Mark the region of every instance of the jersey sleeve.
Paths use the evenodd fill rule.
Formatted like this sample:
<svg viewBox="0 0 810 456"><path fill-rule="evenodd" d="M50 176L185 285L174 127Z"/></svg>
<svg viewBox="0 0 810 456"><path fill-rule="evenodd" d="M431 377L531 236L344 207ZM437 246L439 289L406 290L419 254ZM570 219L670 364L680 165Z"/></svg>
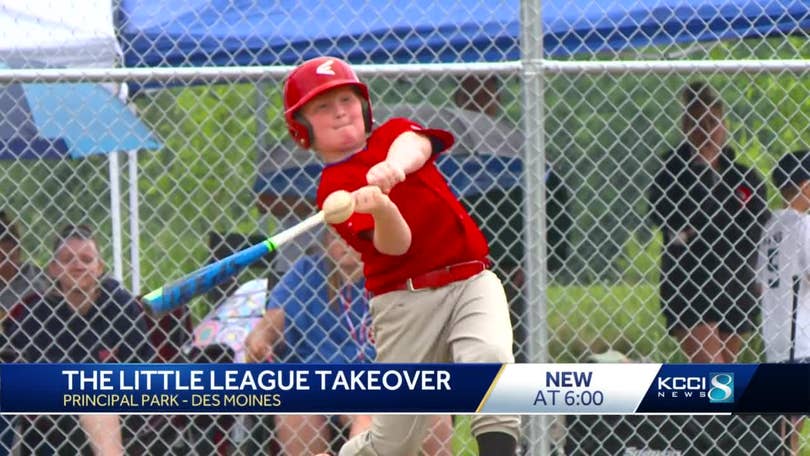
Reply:
<svg viewBox="0 0 810 456"><path fill-rule="evenodd" d="M426 136L431 142L433 157L447 150L454 144L455 140L454 136L449 132L445 130L432 128L427 128L417 123L406 118L393 118L380 127L380 131L384 132L381 139L387 143L387 147L382 148L381 152L387 155L388 149L395 139L404 133L410 131ZM381 159L385 159L385 155Z"/></svg>
<svg viewBox="0 0 810 456"><path fill-rule="evenodd" d="M391 145L395 139L404 133L410 131L425 135L431 140L433 157L451 147L454 143L454 136L446 130L426 128L417 123L405 118L393 118L380 125L367 140L367 148L344 162L328 166L324 168L317 193L317 206L322 209L324 201L329 194L339 190L353 191L367 185L366 174L371 167L386 159ZM352 246L361 251L360 245L365 242L370 242L370 237L365 234L374 229L373 217L368 214L353 214L346 222L334 226L337 230Z"/></svg>
<svg viewBox="0 0 810 456"><path fill-rule="evenodd" d="M682 188L677 182L676 177L681 170L677 170L679 163L675 151L669 151L664 157L664 166L657 172L649 189L647 197L650 210L650 220L654 226L661 228L668 237L667 231L679 231L688 223L680 205L685 196Z"/></svg>

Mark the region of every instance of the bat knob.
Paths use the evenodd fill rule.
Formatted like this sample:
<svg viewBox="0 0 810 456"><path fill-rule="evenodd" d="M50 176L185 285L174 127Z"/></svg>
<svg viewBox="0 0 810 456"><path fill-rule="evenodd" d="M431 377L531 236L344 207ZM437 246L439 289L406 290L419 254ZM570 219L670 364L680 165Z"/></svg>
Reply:
<svg viewBox="0 0 810 456"><path fill-rule="evenodd" d="M350 192L342 190L338 190L328 195L324 201L323 206L324 218L327 223L332 224L339 224L344 222L350 218L354 210L354 198Z"/></svg>

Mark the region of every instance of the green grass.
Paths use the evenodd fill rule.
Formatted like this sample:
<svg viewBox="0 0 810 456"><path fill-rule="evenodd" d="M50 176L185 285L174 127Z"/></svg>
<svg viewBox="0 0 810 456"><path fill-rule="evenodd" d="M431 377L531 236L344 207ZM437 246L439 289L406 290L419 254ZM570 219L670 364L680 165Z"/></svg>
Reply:
<svg viewBox="0 0 810 456"><path fill-rule="evenodd" d="M468 416L459 416L455 421L455 430L452 444L454 455L459 456L476 456L478 452L477 444L470 431L470 421Z"/></svg>

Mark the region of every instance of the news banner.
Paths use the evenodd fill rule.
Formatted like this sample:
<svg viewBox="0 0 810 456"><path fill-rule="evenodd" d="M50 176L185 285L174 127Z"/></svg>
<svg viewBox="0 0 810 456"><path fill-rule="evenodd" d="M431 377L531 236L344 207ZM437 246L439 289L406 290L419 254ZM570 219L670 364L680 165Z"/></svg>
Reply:
<svg viewBox="0 0 810 456"><path fill-rule="evenodd" d="M271 414L394 413L433 414L717 414L758 413L810 414L810 364L418 364L361 364L357 365L299 364L1 364L0 369L0 410L3 414L150 413L227 414L232 413Z"/></svg>

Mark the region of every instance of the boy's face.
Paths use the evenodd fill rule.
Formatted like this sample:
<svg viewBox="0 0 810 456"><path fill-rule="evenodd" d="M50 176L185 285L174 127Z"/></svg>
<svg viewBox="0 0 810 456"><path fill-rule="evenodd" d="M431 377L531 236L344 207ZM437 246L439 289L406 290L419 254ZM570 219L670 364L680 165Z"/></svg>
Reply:
<svg viewBox="0 0 810 456"><path fill-rule="evenodd" d="M49 272L53 278L57 280L61 289L65 291L76 290L91 291L98 285L98 279L102 276L104 269L104 264L101 258L95 240L71 238L65 241L57 250L53 259L49 266Z"/></svg>
<svg viewBox="0 0 810 456"><path fill-rule="evenodd" d="M341 87L321 93L303 106L301 113L311 126L313 135L313 148L321 154L325 161L333 161L342 159L346 154L355 152L365 147L365 125L361 99L351 87Z"/></svg>

